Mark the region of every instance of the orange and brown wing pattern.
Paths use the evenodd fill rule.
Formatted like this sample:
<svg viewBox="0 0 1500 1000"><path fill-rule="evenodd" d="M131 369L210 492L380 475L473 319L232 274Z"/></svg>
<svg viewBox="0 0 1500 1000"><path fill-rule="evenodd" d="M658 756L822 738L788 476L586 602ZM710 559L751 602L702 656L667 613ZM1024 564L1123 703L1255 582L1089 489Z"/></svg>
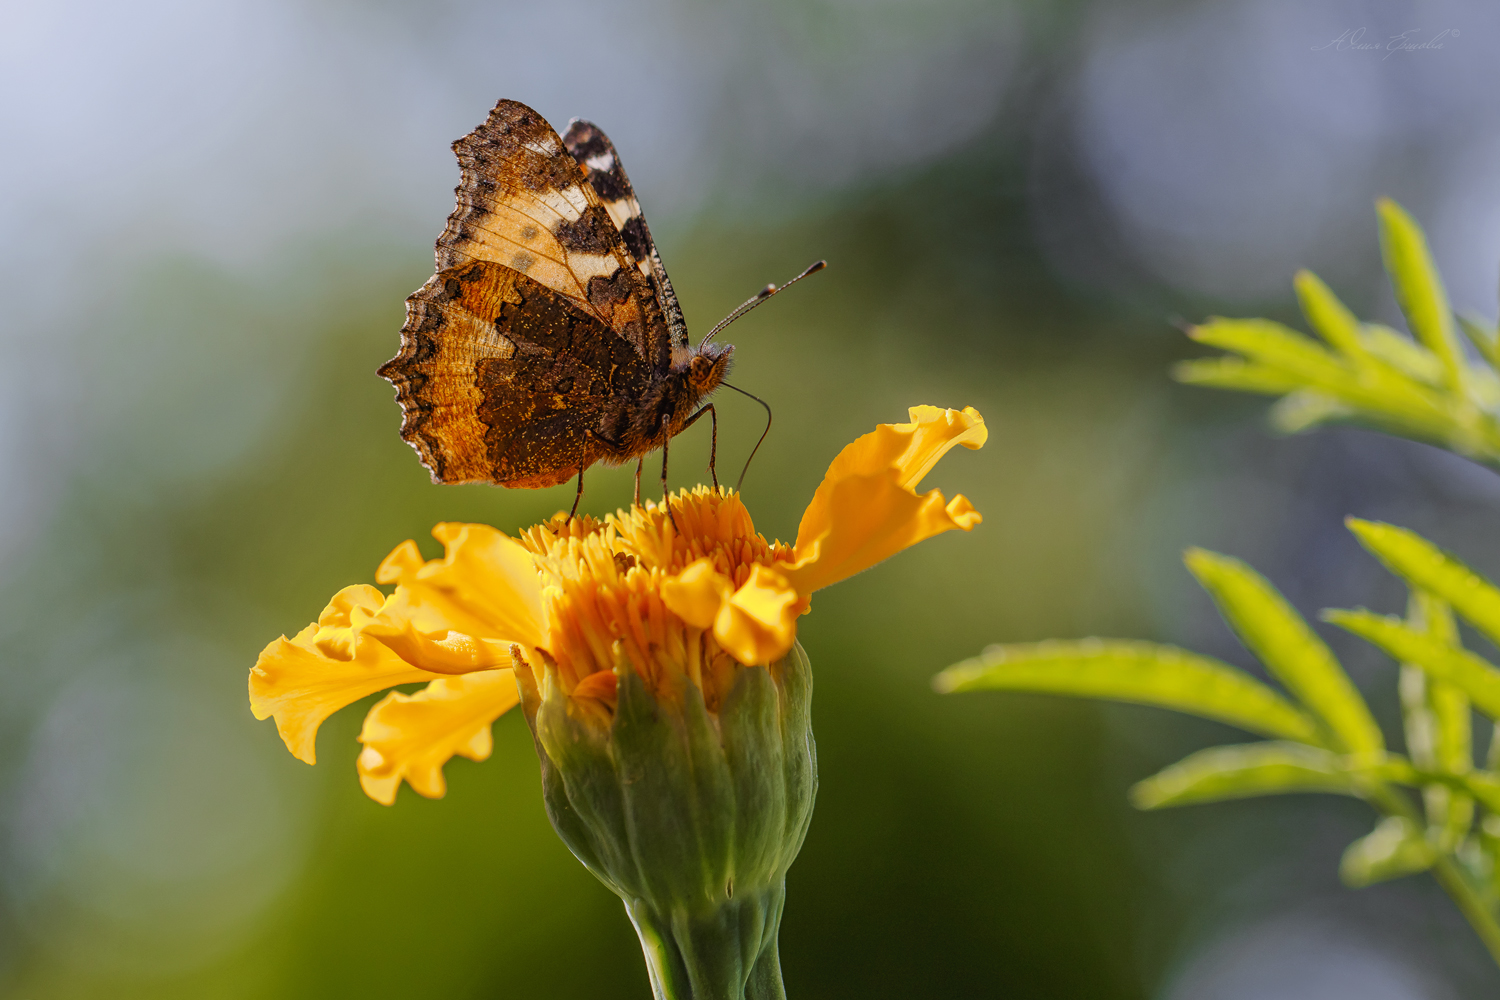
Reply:
<svg viewBox="0 0 1500 1000"><path fill-rule="evenodd" d="M479 128L453 144L462 171L454 209L436 246L437 274L409 298L400 352L379 371L396 386L403 411L402 436L415 448L437 482L488 482L512 486L544 486L563 481L602 454L597 437L603 402L592 394L603 386L639 393L650 370L665 371L671 363L673 341L654 284L636 263L605 205L555 131L533 109L502 99Z"/></svg>
<svg viewBox="0 0 1500 1000"><path fill-rule="evenodd" d="M404 413L402 436L413 445L437 482L449 483L488 482L506 486L534 488L559 484L606 455L610 441L597 433L611 399L641 394L650 379L650 370L632 347L567 298L516 271L492 262L478 260L440 272L410 298L402 352L380 371L397 386Z"/></svg>
<svg viewBox="0 0 1500 1000"><path fill-rule="evenodd" d="M573 122L563 137L564 145L583 171L587 183L594 191L622 236L627 251L652 286L668 326L672 344L683 349L688 347L686 325L676 296L652 238L641 208L615 148L603 131L591 123L580 119Z"/></svg>

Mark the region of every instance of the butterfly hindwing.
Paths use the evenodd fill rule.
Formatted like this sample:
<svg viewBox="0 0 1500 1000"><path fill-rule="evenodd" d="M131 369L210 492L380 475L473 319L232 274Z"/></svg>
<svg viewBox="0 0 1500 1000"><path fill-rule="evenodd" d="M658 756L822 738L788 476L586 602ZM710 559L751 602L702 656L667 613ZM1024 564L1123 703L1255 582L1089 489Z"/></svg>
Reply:
<svg viewBox="0 0 1500 1000"><path fill-rule="evenodd" d="M441 271L410 298L401 354L380 372L396 384L404 412L402 436L413 444L436 480L447 483L490 482L518 488L560 484L604 455L607 440L597 430L607 426L614 399L642 394L651 376L648 367L631 346L569 300L511 268L478 260Z"/></svg>

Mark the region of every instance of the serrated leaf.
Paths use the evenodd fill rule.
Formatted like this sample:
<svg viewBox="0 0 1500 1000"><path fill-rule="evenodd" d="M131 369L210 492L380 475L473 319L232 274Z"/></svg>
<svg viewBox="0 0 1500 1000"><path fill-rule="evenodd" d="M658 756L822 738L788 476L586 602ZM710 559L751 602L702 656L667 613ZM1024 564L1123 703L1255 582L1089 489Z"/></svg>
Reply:
<svg viewBox="0 0 1500 1000"><path fill-rule="evenodd" d="M1500 644L1500 590L1457 558L1410 530L1382 522L1374 522L1350 517L1345 523L1363 545L1389 570L1402 578L1413 588L1429 592L1447 603L1493 642Z"/></svg>
<svg viewBox="0 0 1500 1000"><path fill-rule="evenodd" d="M1340 758L1329 751L1299 743L1276 741L1217 747L1199 751L1134 785L1130 792L1132 804L1147 809L1272 794L1317 792L1354 795L1356 789L1340 763Z"/></svg>
<svg viewBox="0 0 1500 1000"><path fill-rule="evenodd" d="M1438 854L1427 841L1420 826L1403 817L1391 816L1382 819L1371 833L1351 844L1346 850L1341 861L1340 876L1347 886L1358 888L1423 871L1435 864Z"/></svg>
<svg viewBox="0 0 1500 1000"><path fill-rule="evenodd" d="M1183 383L1275 395L1280 395L1297 390L1304 382L1277 369L1249 362L1239 357L1218 357L1189 360L1177 363L1172 370L1173 378Z"/></svg>
<svg viewBox="0 0 1500 1000"><path fill-rule="evenodd" d="M1294 284L1303 312L1312 328L1331 346L1344 355L1355 360L1363 359L1366 353L1360 335L1360 325L1357 319L1327 286L1312 271L1302 270L1295 275Z"/></svg>
<svg viewBox="0 0 1500 1000"><path fill-rule="evenodd" d="M1493 718L1500 717L1500 671L1481 657L1465 649L1437 642L1424 632L1412 628L1401 619L1360 609L1354 610L1331 609L1324 612L1324 619L1378 646L1399 662L1410 663L1432 676L1452 684L1464 692L1478 709Z"/></svg>
<svg viewBox="0 0 1500 1000"><path fill-rule="evenodd" d="M1189 549L1185 562L1216 603L1221 613L1251 652L1325 725L1340 749L1357 754L1375 754L1384 750L1384 739L1368 708L1330 650L1303 619L1270 583L1241 561L1200 549Z"/></svg>
<svg viewBox="0 0 1500 1000"><path fill-rule="evenodd" d="M1382 253L1397 300L1413 333L1441 362L1446 385L1454 392L1462 392L1462 362L1454 329L1454 321L1445 290L1420 227L1398 204L1386 197L1377 202Z"/></svg>
<svg viewBox="0 0 1500 1000"><path fill-rule="evenodd" d="M1171 646L1124 640L1087 639L992 646L977 657L947 668L934 678L934 687L943 693L991 689L1019 690L1062 695L1103 698L1174 709L1221 721L1250 732L1318 744L1322 737L1314 720L1267 686L1230 665Z"/></svg>
<svg viewBox="0 0 1500 1000"><path fill-rule="evenodd" d="M1331 420L1346 419L1355 415L1354 410L1335 399L1314 390L1302 390L1287 394L1271 408L1270 421L1276 430L1288 434L1299 433Z"/></svg>

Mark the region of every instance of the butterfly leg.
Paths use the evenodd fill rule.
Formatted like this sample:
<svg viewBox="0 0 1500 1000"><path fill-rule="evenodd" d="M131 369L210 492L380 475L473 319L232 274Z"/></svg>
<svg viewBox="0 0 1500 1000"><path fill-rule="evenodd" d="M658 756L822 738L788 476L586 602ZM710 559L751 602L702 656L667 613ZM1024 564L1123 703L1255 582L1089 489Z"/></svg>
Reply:
<svg viewBox="0 0 1500 1000"><path fill-rule="evenodd" d="M637 467L634 477L634 506L639 507L641 502L641 478L644 461L644 455L638 459Z"/></svg>
<svg viewBox="0 0 1500 1000"><path fill-rule="evenodd" d="M578 474L577 487L574 504L571 509L566 523L570 524L577 511L580 504L583 493L583 482L584 468L581 467Z"/></svg>
<svg viewBox="0 0 1500 1000"><path fill-rule="evenodd" d="M713 485L716 491L719 489L716 470L717 426L716 411L713 404L707 404L686 420L682 426L681 430L685 430L706 413L711 417L711 451L708 469L710 473Z"/></svg>
<svg viewBox="0 0 1500 1000"><path fill-rule="evenodd" d="M675 516L668 498L668 444L670 439L663 442L662 449L661 483L663 498L662 502L666 509L674 529L680 534L680 528L675 520Z"/></svg>

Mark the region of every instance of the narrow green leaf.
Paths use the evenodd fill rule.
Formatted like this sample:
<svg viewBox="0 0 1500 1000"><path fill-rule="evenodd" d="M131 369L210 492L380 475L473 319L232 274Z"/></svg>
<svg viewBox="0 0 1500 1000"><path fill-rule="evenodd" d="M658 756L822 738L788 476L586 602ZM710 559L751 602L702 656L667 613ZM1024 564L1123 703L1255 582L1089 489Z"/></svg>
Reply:
<svg viewBox="0 0 1500 1000"><path fill-rule="evenodd" d="M1345 523L1365 548L1373 554L1392 572L1401 577L1413 588L1427 591L1448 604L1493 642L1500 644L1500 590L1461 561L1410 530L1382 522L1374 522L1350 517Z"/></svg>
<svg viewBox="0 0 1500 1000"><path fill-rule="evenodd" d="M1284 325L1264 319L1230 319L1215 317L1208 322L1192 328L1188 334L1196 341L1239 353L1254 361L1298 377L1310 385L1344 385L1351 381L1352 371L1343 360L1316 341Z"/></svg>
<svg viewBox="0 0 1500 1000"><path fill-rule="evenodd" d="M1294 284L1303 312L1312 328L1331 346L1344 355L1356 361L1364 359L1366 352L1360 336L1360 325L1357 319L1327 286L1312 271L1302 270L1295 275Z"/></svg>
<svg viewBox="0 0 1500 1000"><path fill-rule="evenodd" d="M1241 561L1196 548L1187 551L1185 562L1216 603L1221 613L1247 647L1308 708L1321 719L1338 743L1335 748L1358 754L1373 754L1384 750L1384 739L1367 706L1325 643L1270 583Z"/></svg>
<svg viewBox="0 0 1500 1000"><path fill-rule="evenodd" d="M1458 317L1459 325L1483 357L1493 369L1500 369L1500 329L1474 314L1463 314Z"/></svg>
<svg viewBox="0 0 1500 1000"><path fill-rule="evenodd" d="M1431 676L1453 684L1468 696L1479 710L1492 718L1500 717L1500 671L1481 657L1461 647L1447 645L1436 641L1424 632L1412 628L1401 619L1360 609L1354 610L1331 609L1323 613L1324 619L1379 646L1394 659L1419 667Z"/></svg>
<svg viewBox="0 0 1500 1000"><path fill-rule="evenodd" d="M1444 372L1442 362L1436 355L1404 334L1382 324L1370 323L1362 327L1362 342L1369 355L1382 361L1413 379L1434 387L1442 387Z"/></svg>
<svg viewBox="0 0 1500 1000"><path fill-rule="evenodd" d="M1278 369L1246 361L1242 358L1230 356L1189 360L1177 363L1172 370L1173 378L1183 383L1275 395L1280 395L1297 390L1304 384L1300 379L1290 376Z"/></svg>
<svg viewBox="0 0 1500 1000"><path fill-rule="evenodd" d="M1445 383L1455 394L1462 391L1462 362L1446 293L1421 229L1398 203L1383 197L1377 204L1380 227L1380 241L1386 268L1398 301L1413 333L1442 363Z"/></svg>
<svg viewBox="0 0 1500 1000"><path fill-rule="evenodd" d="M1345 419L1355 416L1356 412L1346 405L1322 393L1310 390L1303 390L1288 394L1271 407L1270 420L1273 428L1282 433L1291 434L1300 433L1332 420Z"/></svg>
<svg viewBox="0 0 1500 1000"><path fill-rule="evenodd" d="M1063 695L1104 698L1170 708L1228 723L1251 732L1317 744L1323 741L1318 727L1310 717L1267 686L1228 664L1174 647L1136 641L1087 639L992 646L977 657L949 667L934 678L934 688L943 693L989 689L1021 690Z"/></svg>
<svg viewBox="0 0 1500 1000"><path fill-rule="evenodd" d="M1418 665L1402 663L1400 677L1400 692L1406 727L1406 744L1412 760L1421 768L1447 775L1464 775L1473 769L1471 734L1471 706L1468 697L1452 683L1428 676ZM1449 851L1465 838L1473 819L1473 798L1462 789L1439 782L1427 782L1421 787L1425 812L1437 844ZM1443 647L1459 646L1456 625L1448 605L1424 590L1411 590L1406 624Z"/></svg>
<svg viewBox="0 0 1500 1000"><path fill-rule="evenodd" d="M1275 741L1259 743L1214 747L1193 754L1134 785L1130 792L1131 802L1142 810L1271 794L1305 792L1356 794L1354 785L1340 765L1340 758L1331 752L1299 743Z"/></svg>
<svg viewBox="0 0 1500 1000"><path fill-rule="evenodd" d="M1390 816L1381 820L1371 833L1351 844L1346 850L1341 861L1340 874L1346 885L1357 888L1426 870L1436 862L1438 855L1425 838L1420 827L1404 817Z"/></svg>

